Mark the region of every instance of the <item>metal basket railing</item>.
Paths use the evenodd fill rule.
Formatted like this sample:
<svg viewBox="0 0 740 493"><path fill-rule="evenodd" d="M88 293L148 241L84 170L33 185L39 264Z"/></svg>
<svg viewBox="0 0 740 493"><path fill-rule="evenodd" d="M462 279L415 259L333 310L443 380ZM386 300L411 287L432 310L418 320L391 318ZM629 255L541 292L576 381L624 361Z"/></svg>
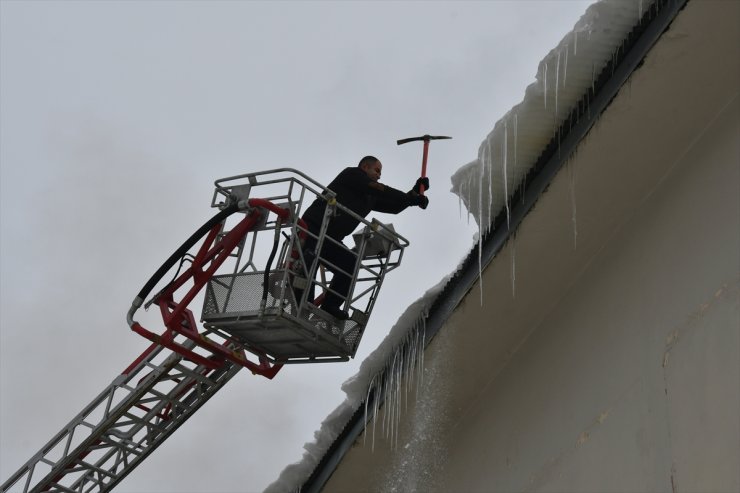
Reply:
<svg viewBox="0 0 740 493"><path fill-rule="evenodd" d="M394 230L392 226L360 217L336 201L333 192L299 171L288 168L272 170L224 178L217 181L212 201L212 207L224 208L233 202L258 197L290 211L287 221L265 209L262 220L232 253L229 266L224 265L209 282L206 288L202 319L208 331L225 333L238 339L247 347L280 363L328 361L344 361L354 356L386 274L400 265L408 241ZM353 271L344 272L351 280L350 289L343 302L350 320L338 320L320 309L321 300L331 289L331 272L340 269L321 254L324 242L330 242L355 259ZM326 234L327 228L337 211L355 218L361 225L353 236L355 244L352 248ZM309 204L315 200L325 201L326 205L323 221L317 231L311 231L300 218ZM308 239L315 245L313 255L306 251L304 245ZM225 235L230 231L230 221L225 221L220 234Z"/></svg>

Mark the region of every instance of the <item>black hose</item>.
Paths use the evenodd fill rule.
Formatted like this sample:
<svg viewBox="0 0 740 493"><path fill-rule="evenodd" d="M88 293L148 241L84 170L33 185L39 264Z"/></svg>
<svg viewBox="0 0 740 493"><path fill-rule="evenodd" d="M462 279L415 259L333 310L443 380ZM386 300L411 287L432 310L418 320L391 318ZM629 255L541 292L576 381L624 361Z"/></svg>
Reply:
<svg viewBox="0 0 740 493"><path fill-rule="evenodd" d="M138 294L138 298L142 300L146 299L152 289L172 267L180 259L193 247L198 240L204 236L217 224L221 223L229 216L240 209L237 202L233 202L214 216L204 224L183 243L162 265L147 282Z"/></svg>
<svg viewBox="0 0 740 493"><path fill-rule="evenodd" d="M271 269L272 263L274 259L278 246L280 237L278 232L276 231L273 247L267 262L264 274L263 284L262 307L266 306L268 290L269 290L269 277ZM280 229L280 225L279 222L276 226L276 228Z"/></svg>

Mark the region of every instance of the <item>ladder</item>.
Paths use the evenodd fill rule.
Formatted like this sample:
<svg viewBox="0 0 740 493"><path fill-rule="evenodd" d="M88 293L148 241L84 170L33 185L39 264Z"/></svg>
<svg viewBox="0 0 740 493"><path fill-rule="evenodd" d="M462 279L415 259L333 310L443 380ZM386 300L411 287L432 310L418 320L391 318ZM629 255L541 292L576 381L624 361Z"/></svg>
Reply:
<svg viewBox="0 0 740 493"><path fill-rule="evenodd" d="M108 492L162 443L240 370L241 366L228 362L215 369L191 361L158 345L153 344L73 419L32 458L2 485L1 492Z"/></svg>

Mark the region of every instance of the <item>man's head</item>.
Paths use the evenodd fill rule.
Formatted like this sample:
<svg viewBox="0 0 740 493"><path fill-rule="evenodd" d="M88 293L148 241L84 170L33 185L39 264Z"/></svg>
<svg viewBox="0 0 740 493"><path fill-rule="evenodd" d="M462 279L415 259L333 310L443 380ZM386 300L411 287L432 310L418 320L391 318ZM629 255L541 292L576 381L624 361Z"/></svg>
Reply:
<svg viewBox="0 0 740 493"><path fill-rule="evenodd" d="M377 182L380 179L382 170L382 164L376 157L372 156L365 156L359 161L358 167L364 171L372 180Z"/></svg>

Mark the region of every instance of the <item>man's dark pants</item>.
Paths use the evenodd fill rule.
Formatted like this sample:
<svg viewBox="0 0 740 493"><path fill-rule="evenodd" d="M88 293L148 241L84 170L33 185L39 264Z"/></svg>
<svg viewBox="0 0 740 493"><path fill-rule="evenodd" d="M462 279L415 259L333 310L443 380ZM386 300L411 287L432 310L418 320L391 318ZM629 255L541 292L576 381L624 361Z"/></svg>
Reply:
<svg viewBox="0 0 740 493"><path fill-rule="evenodd" d="M330 289L338 294L328 291L321 307L331 307L338 308L347 296L351 285L351 277L339 271L340 269L351 274L355 271L356 255L349 251L344 246L340 246L331 241L328 234L323 243L319 257L319 262L327 267L327 269L333 273L333 277L329 285ZM310 266L314 259L316 254L315 250L318 242L312 237L308 237L304 244L303 249L306 265ZM309 226L311 233L316 234L318 233Z"/></svg>

